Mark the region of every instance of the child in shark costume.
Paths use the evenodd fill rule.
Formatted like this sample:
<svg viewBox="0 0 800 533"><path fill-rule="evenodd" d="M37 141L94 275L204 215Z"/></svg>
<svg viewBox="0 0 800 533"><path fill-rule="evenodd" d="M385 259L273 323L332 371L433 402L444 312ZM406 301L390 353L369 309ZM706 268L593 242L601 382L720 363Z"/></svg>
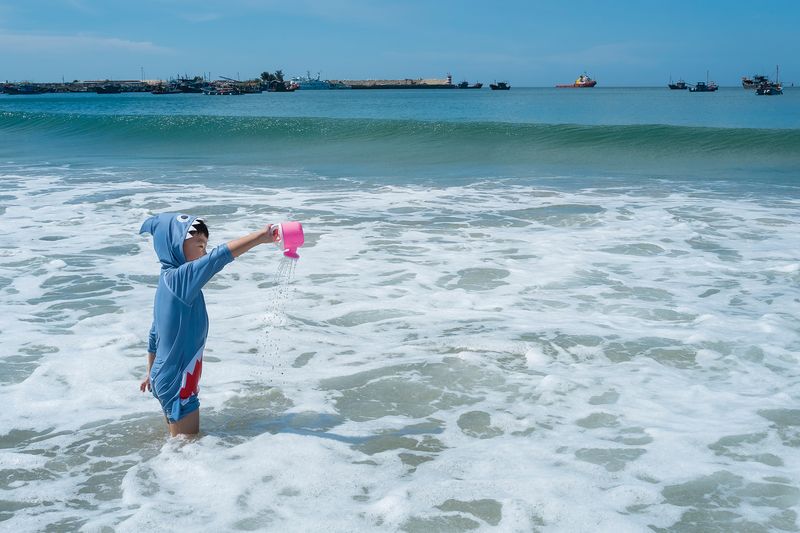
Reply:
<svg viewBox="0 0 800 533"><path fill-rule="evenodd" d="M164 213L147 219L141 227L140 233L151 233L156 253L161 263L161 271L155 296L153 324L150 330L148 350L148 375L139 388L143 390L151 390L162 406L171 434L196 434L199 430L199 414L198 385L202 370L202 357L208 330L208 318L202 288L211 278L239 255L259 244L272 242L274 238L271 225L249 235L216 247L209 254L205 252L208 236L208 230L203 220L186 214Z"/></svg>

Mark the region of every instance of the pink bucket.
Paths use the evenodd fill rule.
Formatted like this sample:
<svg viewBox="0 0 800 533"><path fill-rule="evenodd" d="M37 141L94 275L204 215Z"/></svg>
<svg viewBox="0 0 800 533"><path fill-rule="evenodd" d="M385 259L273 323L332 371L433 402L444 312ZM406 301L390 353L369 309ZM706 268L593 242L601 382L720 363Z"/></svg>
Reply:
<svg viewBox="0 0 800 533"><path fill-rule="evenodd" d="M299 255L295 251L304 244L304 233L300 222L283 222L273 226L273 232L274 242L278 247L282 249L285 256L294 259L299 259Z"/></svg>

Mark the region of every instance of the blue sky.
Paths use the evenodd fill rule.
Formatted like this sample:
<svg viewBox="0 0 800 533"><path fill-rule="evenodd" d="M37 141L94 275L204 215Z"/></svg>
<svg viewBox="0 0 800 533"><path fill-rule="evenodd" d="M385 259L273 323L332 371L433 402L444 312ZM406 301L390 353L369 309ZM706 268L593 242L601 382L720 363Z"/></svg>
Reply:
<svg viewBox="0 0 800 533"><path fill-rule="evenodd" d="M780 63L782 80L800 84L800 42L797 37L800 20L800 0L740 1L696 0L543 1L435 0L382 1L352 0L40 0L0 1L0 79L42 81L82 79L139 79L143 67L146 78L168 78L178 73L254 77L264 70L282 69L288 76L320 72L325 79L442 77L450 71L456 80L489 82L506 78L515 86L547 86L571 80L585 70L605 86L663 85L670 77L704 81L708 69L712 79L724 85L737 85L741 75L773 71Z"/></svg>

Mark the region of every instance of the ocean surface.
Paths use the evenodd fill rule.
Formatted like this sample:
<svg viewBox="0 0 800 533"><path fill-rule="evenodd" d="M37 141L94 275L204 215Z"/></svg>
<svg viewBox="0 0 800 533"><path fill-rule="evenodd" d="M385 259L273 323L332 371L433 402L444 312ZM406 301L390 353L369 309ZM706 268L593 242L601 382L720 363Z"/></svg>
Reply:
<svg viewBox="0 0 800 533"><path fill-rule="evenodd" d="M219 97L199 95L0 95L0 528L12 531L491 531L800 531L800 89L787 88L783 97L760 97L736 87L705 95L662 89L514 89L510 91L322 91ZM224 269L204 290L211 322L201 386L201 436L198 440L169 439L156 399L139 391L159 267L149 239L136 233L147 215L176 210L206 217L214 246L278 220L300 220L307 239L294 266L272 246L258 247Z"/></svg>

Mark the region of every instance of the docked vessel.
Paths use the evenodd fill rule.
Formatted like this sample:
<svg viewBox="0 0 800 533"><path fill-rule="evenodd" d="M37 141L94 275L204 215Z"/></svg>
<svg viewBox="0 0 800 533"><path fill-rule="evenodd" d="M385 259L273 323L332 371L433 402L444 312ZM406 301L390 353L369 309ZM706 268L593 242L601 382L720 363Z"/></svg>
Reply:
<svg viewBox="0 0 800 533"><path fill-rule="evenodd" d="M490 84L490 89L493 90L510 90L511 87L509 83L504 81L500 81L502 82L497 82Z"/></svg>
<svg viewBox="0 0 800 533"><path fill-rule="evenodd" d="M206 86L205 82L201 77L189 78L183 77L185 78L179 78L173 82L175 88L182 93L195 93L193 94L201 93Z"/></svg>
<svg viewBox="0 0 800 533"><path fill-rule="evenodd" d="M319 72L316 78L312 78L309 71L305 77L295 77L291 78L291 82L297 85L297 90L327 90L331 88L330 83L326 80L321 80Z"/></svg>
<svg viewBox="0 0 800 533"><path fill-rule="evenodd" d="M155 89L151 91L151 94L158 95L165 95L182 94L182 91L171 85L165 85L158 85Z"/></svg>
<svg viewBox="0 0 800 533"><path fill-rule="evenodd" d="M597 81L592 79L585 73L578 77L573 84L561 84L555 86L558 88L590 88L594 87L597 83Z"/></svg>
<svg viewBox="0 0 800 533"><path fill-rule="evenodd" d="M7 84L4 89L4 93L11 95L36 95L48 92L46 88L36 84Z"/></svg>
<svg viewBox="0 0 800 533"><path fill-rule="evenodd" d="M226 85L222 84L224 85L210 86L201 90L204 95L221 95L225 96L236 95L241 95L242 93L238 88L232 85Z"/></svg>
<svg viewBox="0 0 800 533"><path fill-rule="evenodd" d="M340 82L334 82L330 80L320 80L320 74L318 73L316 78L312 78L308 70L305 77L299 76L291 78L291 83L297 86L297 90L320 90L343 89L349 89L350 87Z"/></svg>

